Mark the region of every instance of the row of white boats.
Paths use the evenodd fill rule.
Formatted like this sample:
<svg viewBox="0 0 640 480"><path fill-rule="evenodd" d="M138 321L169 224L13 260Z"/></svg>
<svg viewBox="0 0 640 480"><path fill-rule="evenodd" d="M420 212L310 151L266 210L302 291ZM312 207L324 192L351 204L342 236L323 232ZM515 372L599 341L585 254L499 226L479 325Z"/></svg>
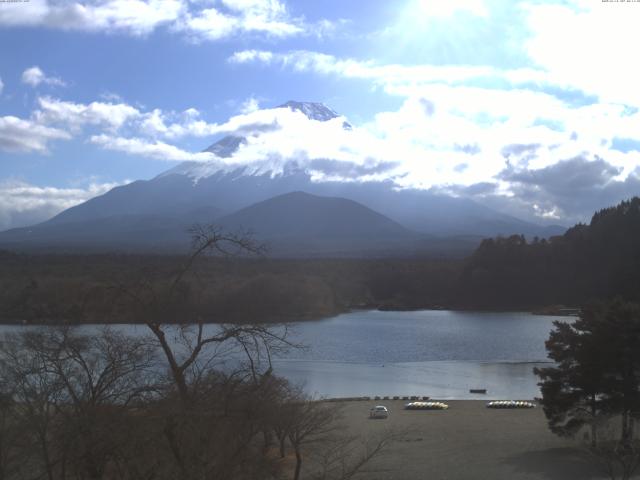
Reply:
<svg viewBox="0 0 640 480"><path fill-rule="evenodd" d="M528 409L536 407L535 403L526 401L502 400L500 401L491 401L486 404L486 408L501 409ZM413 401L406 404L404 408L407 410L445 410L449 409L449 405L443 402L435 401ZM379 405L370 409L369 418L380 418L384 419L388 418L390 411L385 405Z"/></svg>
<svg viewBox="0 0 640 480"><path fill-rule="evenodd" d="M500 401L491 401L486 404L487 408L502 409L506 409L535 408L535 403L526 401L502 400ZM449 408L449 405L443 402L431 401L416 401L405 404L405 409L410 410L445 410Z"/></svg>

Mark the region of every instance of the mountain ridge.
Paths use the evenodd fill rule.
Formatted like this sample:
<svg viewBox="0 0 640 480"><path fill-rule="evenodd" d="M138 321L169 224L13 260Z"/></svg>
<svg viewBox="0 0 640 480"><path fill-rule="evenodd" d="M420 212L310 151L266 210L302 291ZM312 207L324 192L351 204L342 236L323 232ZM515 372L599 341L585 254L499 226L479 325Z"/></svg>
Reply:
<svg viewBox="0 0 640 480"><path fill-rule="evenodd" d="M358 203L404 228L422 236L480 238L500 235L523 234L529 237L546 237L563 233L564 227L545 227L504 214L469 199L439 195L429 191L409 188L399 189L392 181L360 182L316 181L295 157L285 161L280 171L264 171L247 166L221 170L219 162L183 162L149 180L138 180L129 184L116 187L108 192L66 210L40 224L0 235L0 245L9 237L15 241L19 236L19 231L54 231L52 225L77 224L85 221L89 225L96 225L95 220L104 219L105 224L119 226L119 217L131 219L137 216L142 224L154 224L156 216L166 217L167 223L175 226L175 219L209 221L231 216L240 210L291 192L302 192L320 197L333 197ZM310 118L320 121L330 121L341 116L321 103L289 101L278 107L302 112ZM219 156L232 155L247 139L232 133L212 144L206 151L217 150ZM156 241L158 233L155 226L148 231L149 242ZM352 128L345 120L344 128ZM70 235L69 242L75 241ZM196 215L198 211L206 214Z"/></svg>

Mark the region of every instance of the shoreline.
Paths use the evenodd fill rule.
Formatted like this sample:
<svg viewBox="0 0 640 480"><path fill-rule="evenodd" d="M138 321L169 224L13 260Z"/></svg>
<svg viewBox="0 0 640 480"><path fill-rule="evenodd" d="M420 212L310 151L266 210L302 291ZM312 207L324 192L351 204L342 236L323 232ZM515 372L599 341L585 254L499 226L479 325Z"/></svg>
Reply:
<svg viewBox="0 0 640 480"><path fill-rule="evenodd" d="M329 313L317 314L309 313L277 319L269 318L253 322L247 322L235 320L226 322L206 321L202 322L203 325L214 325L218 324L239 325L245 324L276 325L317 322L322 321L346 314L362 312L387 312L392 313L434 311L442 311L472 313L503 313L526 314L538 316L547 316L577 318L573 313L561 313L556 310L546 310L541 308L531 309L512 309L465 307L460 305L448 307L443 306L433 307L434 306L386 308L382 305L372 306L356 306ZM144 322L51 322L44 321L32 322L18 319L14 320L0 319L0 325L13 326L47 327L66 326L99 326L122 325L145 325ZM179 322L170 322L162 325L183 325ZM198 325L192 321L191 325Z"/></svg>

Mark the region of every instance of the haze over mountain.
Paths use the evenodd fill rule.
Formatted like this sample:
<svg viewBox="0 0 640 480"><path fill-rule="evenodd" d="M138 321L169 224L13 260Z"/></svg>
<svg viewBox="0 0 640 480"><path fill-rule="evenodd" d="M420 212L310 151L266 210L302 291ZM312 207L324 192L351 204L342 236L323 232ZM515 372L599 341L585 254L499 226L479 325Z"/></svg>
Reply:
<svg viewBox="0 0 640 480"><path fill-rule="evenodd" d="M287 256L360 256L364 254L368 256L408 256L424 251L427 247L427 236L410 231L394 221L356 202L342 198L316 196L301 192L293 192L274 197L242 209L230 215L218 219L216 223L229 231L240 231L249 228L258 240L266 243L270 255Z"/></svg>
<svg viewBox="0 0 640 480"><path fill-rule="evenodd" d="M468 199L439 195L420 189L400 189L391 181L317 181L310 172L308 165L335 168L365 168L345 165L330 159L318 159L302 164L295 158L285 159L282 168L276 171L245 166L224 169L220 162L184 162L150 180L141 180L119 187L67 210L40 225L0 233L0 245L28 248L71 245L89 245L93 248L185 248L186 227L194 223L215 222L230 229L242 227L256 231L261 238L273 244L275 252L286 255L325 254L378 254L396 249L400 255L431 248L419 239L456 236L473 245L482 237L515 234L545 237L564 232L563 227L542 227L493 210ZM309 119L324 122L340 118L338 114L323 104L291 101L279 106L304 113ZM222 159L231 157L252 139L239 133L234 133L219 140L205 150ZM341 127L349 131L351 125L344 120ZM347 239L354 244L349 248Z"/></svg>

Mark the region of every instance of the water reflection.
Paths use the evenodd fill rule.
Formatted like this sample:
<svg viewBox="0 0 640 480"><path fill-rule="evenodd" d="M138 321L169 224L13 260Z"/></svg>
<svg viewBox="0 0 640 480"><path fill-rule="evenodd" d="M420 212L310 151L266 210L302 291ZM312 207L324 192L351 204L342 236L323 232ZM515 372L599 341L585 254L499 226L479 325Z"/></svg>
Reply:
<svg viewBox="0 0 640 480"><path fill-rule="evenodd" d="M532 374L533 367L546 364L539 362L528 363L443 361L411 362L380 365L337 362L276 360L275 365L276 373L302 385L306 391L317 396L332 397L361 396L427 396L438 399L531 399L540 395L537 385L537 378ZM487 394L470 394L469 389L487 389Z"/></svg>

